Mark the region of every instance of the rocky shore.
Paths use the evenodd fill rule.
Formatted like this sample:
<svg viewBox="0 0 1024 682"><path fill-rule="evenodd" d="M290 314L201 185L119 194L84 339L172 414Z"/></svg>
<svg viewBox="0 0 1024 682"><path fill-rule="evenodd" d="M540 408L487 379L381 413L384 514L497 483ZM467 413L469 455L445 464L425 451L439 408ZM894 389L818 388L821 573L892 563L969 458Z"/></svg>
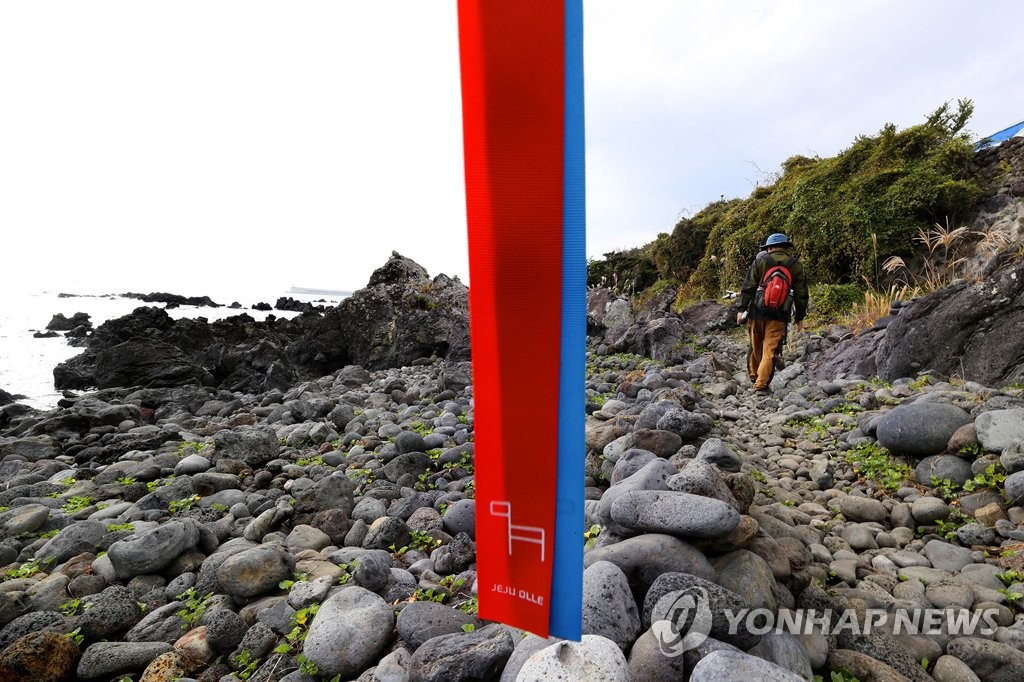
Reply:
<svg viewBox="0 0 1024 682"><path fill-rule="evenodd" d="M197 361L211 376L176 378L177 385L112 386L66 399L56 411L36 412L14 402L0 408L0 668L1 680L288 680L743 680L789 680L1024 680L1024 466L1024 394L1020 387L990 387L923 374L886 381L851 374L812 379L808 362L830 343L810 334L794 341L767 397L753 394L745 375L745 338L727 327L727 309L711 303L677 317L653 311L641 319L616 314L616 302L593 292L587 385L587 491L583 642L551 642L476 617L472 374L457 334L447 348L423 343L388 366L348 362L313 378L301 375L346 358L325 356L303 366L296 381L234 389ZM364 312L372 299L430 314L431 281L395 262L374 284L353 296ZM673 622L673 598L683 590L705 595L707 638L681 650L669 635L701 631L699 621ZM842 617L942 611L931 632L912 634L893 617L878 620L870 631L840 626ZM761 626L814 608L818 625L796 633ZM963 634L951 622L981 613L993 627ZM285 341L281 359L294 363L314 342ZM328 313L312 312L300 325L327 334ZM123 329L160 317L148 308L117 324ZM103 357L101 325L89 346ZM522 443L530 443L530 424L522 424Z"/></svg>

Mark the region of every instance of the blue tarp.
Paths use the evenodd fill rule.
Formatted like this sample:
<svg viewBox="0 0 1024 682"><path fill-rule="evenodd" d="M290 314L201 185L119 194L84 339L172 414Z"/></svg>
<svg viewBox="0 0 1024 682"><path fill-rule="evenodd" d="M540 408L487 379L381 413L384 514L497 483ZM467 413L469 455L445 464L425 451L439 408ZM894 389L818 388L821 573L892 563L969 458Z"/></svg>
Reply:
<svg viewBox="0 0 1024 682"><path fill-rule="evenodd" d="M977 143L976 148L977 151L1000 143L1011 138L1024 129L1024 121L1016 124L983 139Z"/></svg>

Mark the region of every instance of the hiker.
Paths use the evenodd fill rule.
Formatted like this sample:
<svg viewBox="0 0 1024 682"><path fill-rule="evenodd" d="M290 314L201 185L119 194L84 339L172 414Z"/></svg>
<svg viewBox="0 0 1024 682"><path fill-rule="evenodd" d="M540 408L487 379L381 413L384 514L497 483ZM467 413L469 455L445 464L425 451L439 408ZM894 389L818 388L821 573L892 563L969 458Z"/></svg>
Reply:
<svg viewBox="0 0 1024 682"><path fill-rule="evenodd" d="M785 234L773 233L760 247L761 251L752 263L743 282L738 305L737 324L747 321L750 345L747 370L755 392L766 393L775 370L776 359L781 353L790 319L795 319L797 331L801 331L807 311L809 294L806 273L796 256L792 254L794 247Z"/></svg>

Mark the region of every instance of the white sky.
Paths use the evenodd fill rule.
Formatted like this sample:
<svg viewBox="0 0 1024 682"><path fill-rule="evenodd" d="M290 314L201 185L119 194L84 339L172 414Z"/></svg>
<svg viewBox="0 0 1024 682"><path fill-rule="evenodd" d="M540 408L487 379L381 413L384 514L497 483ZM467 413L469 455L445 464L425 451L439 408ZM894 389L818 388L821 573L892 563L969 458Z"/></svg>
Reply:
<svg viewBox="0 0 1024 682"><path fill-rule="evenodd" d="M8 288L76 288L81 292L168 290L188 294L310 286L349 289L361 288L394 249L422 263L432 275L441 272L467 278L455 0L291 2L230 1L0 2L0 271ZM980 138L1024 119L1024 3L1012 0L970 3L957 0L737 1L708 2L591 0L585 1L585 66L587 127L588 255L641 245L720 196L744 197L792 154L832 156L862 134L874 134L888 121L905 128L950 99L971 98L977 109L969 128Z"/></svg>

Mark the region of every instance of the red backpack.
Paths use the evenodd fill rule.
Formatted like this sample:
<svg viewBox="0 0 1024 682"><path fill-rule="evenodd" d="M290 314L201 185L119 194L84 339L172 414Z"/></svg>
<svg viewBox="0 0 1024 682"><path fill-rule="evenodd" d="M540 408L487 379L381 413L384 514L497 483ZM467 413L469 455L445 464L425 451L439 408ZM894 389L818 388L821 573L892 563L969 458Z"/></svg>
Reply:
<svg viewBox="0 0 1024 682"><path fill-rule="evenodd" d="M792 256L783 263L772 266L765 273L755 295L755 304L764 311L783 312L791 309L793 297L793 279L790 269L797 260L796 256Z"/></svg>

